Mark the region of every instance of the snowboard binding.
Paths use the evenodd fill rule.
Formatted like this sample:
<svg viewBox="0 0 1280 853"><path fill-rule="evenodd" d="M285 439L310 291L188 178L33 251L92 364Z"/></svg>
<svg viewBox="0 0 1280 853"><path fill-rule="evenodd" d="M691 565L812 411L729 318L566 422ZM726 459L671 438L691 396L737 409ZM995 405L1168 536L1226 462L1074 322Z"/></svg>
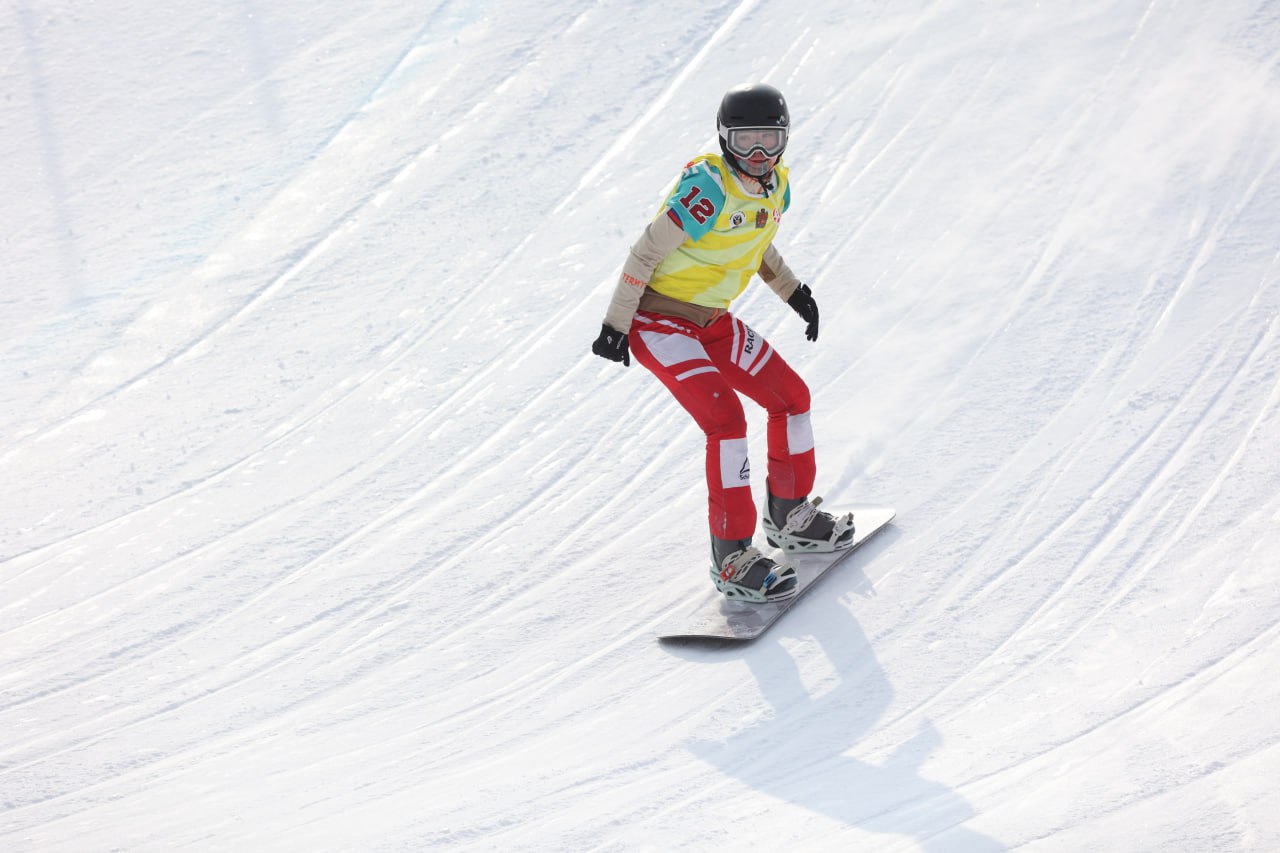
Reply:
<svg viewBox="0 0 1280 853"><path fill-rule="evenodd" d="M853 544L855 533L854 515L850 513L837 517L818 509L822 502L822 497L817 497L812 500L782 501L770 496L763 519L763 525L768 543L787 553L828 553L846 549ZM782 524L775 522L777 505L784 503L794 504L786 513Z"/></svg>
<svg viewBox="0 0 1280 853"><path fill-rule="evenodd" d="M784 563L780 564L763 554L747 540L738 541L713 539L711 577L716 587L726 598L754 603L764 603L782 601L792 598L798 593L798 579L793 567Z"/></svg>

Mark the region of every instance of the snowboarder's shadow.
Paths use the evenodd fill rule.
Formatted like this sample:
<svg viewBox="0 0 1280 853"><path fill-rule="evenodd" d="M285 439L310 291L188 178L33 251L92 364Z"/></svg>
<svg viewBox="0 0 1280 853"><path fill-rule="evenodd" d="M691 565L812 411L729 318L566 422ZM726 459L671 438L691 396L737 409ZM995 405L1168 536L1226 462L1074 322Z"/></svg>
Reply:
<svg viewBox="0 0 1280 853"><path fill-rule="evenodd" d="M894 689L853 613L834 595L812 595L756 643L725 648L715 657L740 656L749 666L770 709L757 724L727 733L727 740L697 740L687 744L694 754L757 790L867 831L913 837L923 850L997 851L1004 846L960 825L974 814L972 807L950 787L923 777L919 768L942 739L928 719L921 719L917 733L881 761L864 761L851 754L880 721L891 703ZM834 673L808 688L796 660L785 647L788 640L819 643ZM841 583L844 591L866 595L871 588L864 574Z"/></svg>

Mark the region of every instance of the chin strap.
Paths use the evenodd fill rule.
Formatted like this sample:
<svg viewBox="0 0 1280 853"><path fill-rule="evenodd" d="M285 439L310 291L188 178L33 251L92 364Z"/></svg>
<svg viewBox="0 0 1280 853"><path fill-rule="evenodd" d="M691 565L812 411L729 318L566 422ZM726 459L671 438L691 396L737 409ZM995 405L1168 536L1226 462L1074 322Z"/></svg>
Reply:
<svg viewBox="0 0 1280 853"><path fill-rule="evenodd" d="M769 179L773 177L774 173L771 168L768 174L757 179L761 186L765 197L768 198L775 188Z"/></svg>

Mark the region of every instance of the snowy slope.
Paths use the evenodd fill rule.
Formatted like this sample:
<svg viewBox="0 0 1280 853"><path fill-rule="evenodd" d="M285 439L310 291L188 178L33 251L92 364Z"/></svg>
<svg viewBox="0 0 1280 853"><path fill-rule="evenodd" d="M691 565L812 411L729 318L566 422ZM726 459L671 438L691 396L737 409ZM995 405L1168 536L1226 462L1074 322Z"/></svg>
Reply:
<svg viewBox="0 0 1280 853"><path fill-rule="evenodd" d="M21 0L0 15L0 478L0 847L9 850L761 849L1230 851L1280 849L1280 685L1280 44L1280 6L1272 2L1046 4L958 2L462 3L83 4ZM588 354L621 260L687 158L713 145L713 109L725 87L752 78L775 82L792 102L794 199L778 245L819 297L824 325L818 344L763 286L734 306L804 374L814 392L820 491L831 502L895 505L899 519L759 641L747 646L660 646L653 628L707 588L700 433L648 374ZM763 460L763 418L752 411L752 455Z"/></svg>

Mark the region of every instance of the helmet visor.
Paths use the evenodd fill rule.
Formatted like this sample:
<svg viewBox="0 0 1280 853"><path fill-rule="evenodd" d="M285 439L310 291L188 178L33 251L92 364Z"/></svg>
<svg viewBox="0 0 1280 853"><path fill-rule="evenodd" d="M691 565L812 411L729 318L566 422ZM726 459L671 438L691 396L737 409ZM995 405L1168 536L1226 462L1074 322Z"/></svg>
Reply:
<svg viewBox="0 0 1280 853"><path fill-rule="evenodd" d="M744 127L727 129L725 140L727 149L738 157L745 158L758 148L768 157L776 157L782 153L787 144L787 129L778 127Z"/></svg>

